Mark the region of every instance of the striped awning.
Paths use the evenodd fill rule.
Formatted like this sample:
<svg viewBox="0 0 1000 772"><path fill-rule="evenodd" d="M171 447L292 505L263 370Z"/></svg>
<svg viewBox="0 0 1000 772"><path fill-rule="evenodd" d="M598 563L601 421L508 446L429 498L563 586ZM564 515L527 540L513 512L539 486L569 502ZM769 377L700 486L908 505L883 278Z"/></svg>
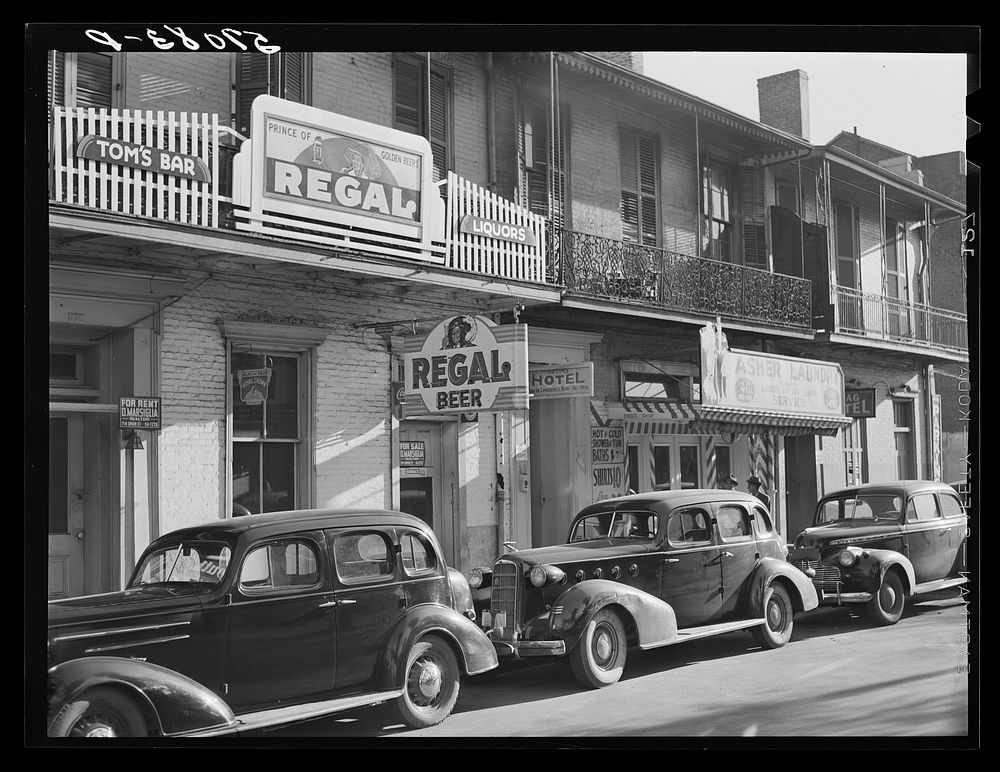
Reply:
<svg viewBox="0 0 1000 772"><path fill-rule="evenodd" d="M755 434L772 433L784 435L800 435L817 434L827 436L834 436L843 428L851 424L852 418L844 416L821 416L770 411L740 409L699 405L694 408L699 419L697 423L713 433L721 434L728 433Z"/></svg>
<svg viewBox="0 0 1000 772"><path fill-rule="evenodd" d="M627 434L699 434L704 433L699 427L697 418L692 405L685 403L648 400L624 400L624 426Z"/></svg>

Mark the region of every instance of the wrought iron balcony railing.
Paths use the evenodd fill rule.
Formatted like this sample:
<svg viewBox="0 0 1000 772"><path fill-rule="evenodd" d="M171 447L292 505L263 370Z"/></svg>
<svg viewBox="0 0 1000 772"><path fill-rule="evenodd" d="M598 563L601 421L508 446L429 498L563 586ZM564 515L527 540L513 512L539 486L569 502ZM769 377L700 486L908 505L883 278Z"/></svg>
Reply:
<svg viewBox="0 0 1000 772"><path fill-rule="evenodd" d="M811 282L805 279L670 251L557 228L551 228L550 266L552 280L565 285L567 291L615 301L758 322L765 324L806 330L811 329Z"/></svg>
<svg viewBox="0 0 1000 772"><path fill-rule="evenodd" d="M882 340L933 346L956 351L968 351L968 322L965 314L862 292L850 288L836 287L837 331Z"/></svg>

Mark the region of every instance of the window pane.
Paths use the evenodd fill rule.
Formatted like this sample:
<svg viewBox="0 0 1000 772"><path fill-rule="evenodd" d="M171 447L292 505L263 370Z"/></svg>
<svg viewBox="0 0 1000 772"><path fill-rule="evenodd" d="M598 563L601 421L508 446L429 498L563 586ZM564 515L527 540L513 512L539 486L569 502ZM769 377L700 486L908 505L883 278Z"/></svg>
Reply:
<svg viewBox="0 0 1000 772"><path fill-rule="evenodd" d="M272 357L270 361L272 372L265 405L267 438L295 439L298 435L298 413L297 409L298 395L297 359L293 357Z"/></svg>
<svg viewBox="0 0 1000 772"><path fill-rule="evenodd" d="M732 472L731 463L731 450L729 446L716 446L715 450L716 456L716 476L717 484L721 484L723 481L727 481L729 476Z"/></svg>
<svg viewBox="0 0 1000 772"><path fill-rule="evenodd" d="M720 534L723 539L729 539L745 537L751 534L749 520L745 512L740 507L724 506L719 509L717 516L717 521Z"/></svg>
<svg viewBox="0 0 1000 772"><path fill-rule="evenodd" d="M853 221L852 210L850 206L837 206L835 215L837 251L838 256L854 258L855 254L853 238Z"/></svg>
<svg viewBox="0 0 1000 772"><path fill-rule="evenodd" d="M412 534L405 534L400 541L402 562L405 570L410 573L431 570L435 568L436 562L433 550L422 538Z"/></svg>
<svg viewBox="0 0 1000 772"><path fill-rule="evenodd" d="M702 510L689 510L673 513L668 522L668 539L671 543L676 545L704 543L711 541L712 536L707 515Z"/></svg>
<svg viewBox="0 0 1000 772"><path fill-rule="evenodd" d="M265 369L266 362L260 354L240 353L232 353L232 393L233 415L233 433L235 437L259 437L263 435L264 402L263 398L266 393L260 375L253 376L256 381L241 388L240 373L247 374Z"/></svg>
<svg viewBox="0 0 1000 772"><path fill-rule="evenodd" d="M937 519L939 516L936 500L933 494L921 494L913 497L907 507L907 521L924 521Z"/></svg>
<svg viewBox="0 0 1000 772"><path fill-rule="evenodd" d="M255 443L233 443L233 515L242 515L261 512L259 495L260 477L260 445Z"/></svg>
<svg viewBox="0 0 1000 772"><path fill-rule="evenodd" d="M948 494L940 495L940 504L943 516L948 517L963 515L963 510L961 504L958 498Z"/></svg>
<svg viewBox="0 0 1000 772"><path fill-rule="evenodd" d="M392 574L392 566L390 561L391 549L383 534L372 532L361 532L336 536L334 544L335 563L338 575L344 582L351 583L384 577Z"/></svg>
<svg viewBox="0 0 1000 772"><path fill-rule="evenodd" d="M659 486L663 485L669 487L671 483L670 458L671 446L657 446L653 448L654 472L654 486Z"/></svg>
<svg viewBox="0 0 1000 772"><path fill-rule="evenodd" d="M630 491L637 492L640 490L639 477L638 452L638 447L634 445L629 445L627 451L627 467L628 479L627 484Z"/></svg>
<svg viewBox="0 0 1000 772"><path fill-rule="evenodd" d="M691 445L681 445L679 448L680 457L681 487L684 489L690 489L697 488L699 483L699 468L698 447Z"/></svg>
<svg viewBox="0 0 1000 772"><path fill-rule="evenodd" d="M264 503L262 511L266 512L292 509L295 505L295 466L294 461L295 445L283 443L281 444L266 444L262 445L263 465L262 475L263 483L263 499Z"/></svg>

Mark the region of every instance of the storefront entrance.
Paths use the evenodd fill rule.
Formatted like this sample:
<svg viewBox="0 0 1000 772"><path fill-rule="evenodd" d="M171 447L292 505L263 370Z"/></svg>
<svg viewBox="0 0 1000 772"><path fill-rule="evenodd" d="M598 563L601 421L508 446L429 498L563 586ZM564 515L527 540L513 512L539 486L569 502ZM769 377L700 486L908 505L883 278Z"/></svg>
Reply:
<svg viewBox="0 0 1000 772"><path fill-rule="evenodd" d="M446 437L453 437L454 423L426 422L408 420L401 422L399 430L399 510L414 515L430 525L438 537L450 565L457 565L453 481L454 473L449 464L443 445Z"/></svg>
<svg viewBox="0 0 1000 772"><path fill-rule="evenodd" d="M85 520L86 483L84 469L84 420L81 414L52 414L49 419L49 476L48 533L48 595L50 599L84 595L86 525Z"/></svg>

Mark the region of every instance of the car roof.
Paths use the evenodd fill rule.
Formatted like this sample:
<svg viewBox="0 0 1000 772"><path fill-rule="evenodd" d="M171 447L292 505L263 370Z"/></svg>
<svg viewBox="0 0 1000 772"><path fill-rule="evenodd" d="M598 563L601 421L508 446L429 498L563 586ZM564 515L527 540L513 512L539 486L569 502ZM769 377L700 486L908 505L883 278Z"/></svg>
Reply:
<svg viewBox="0 0 1000 772"><path fill-rule="evenodd" d="M822 498L840 497L844 495L871 494L883 493L896 495L901 494L908 495L919 492L934 491L941 491L954 493L954 489L950 486L941 482L922 480L899 480L895 481L869 483L840 489L825 494Z"/></svg>
<svg viewBox="0 0 1000 772"><path fill-rule="evenodd" d="M684 489L649 492L628 495L600 501L585 507L579 514L601 511L635 508L652 508L660 510L667 510L711 501L716 502L724 502L728 501L765 506L758 498L748 493L723 489Z"/></svg>
<svg viewBox="0 0 1000 772"><path fill-rule="evenodd" d="M302 509L249 515L211 521L176 529L156 539L201 538L231 540L242 534L258 530L267 530L278 532L288 529L320 529L338 527L367 526L407 526L417 528L429 534L430 529L425 522L412 515L398 511L373 509Z"/></svg>

